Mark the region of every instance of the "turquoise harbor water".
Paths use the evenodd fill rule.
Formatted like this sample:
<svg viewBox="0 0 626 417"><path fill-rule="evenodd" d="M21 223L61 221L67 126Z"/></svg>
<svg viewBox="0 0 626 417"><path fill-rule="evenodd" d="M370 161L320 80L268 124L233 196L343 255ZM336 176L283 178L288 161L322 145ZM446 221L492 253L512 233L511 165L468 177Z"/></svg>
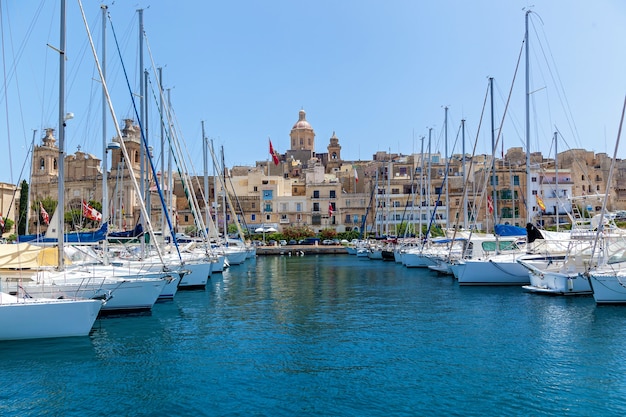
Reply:
<svg viewBox="0 0 626 417"><path fill-rule="evenodd" d="M180 292L173 301L155 305L152 315L99 319L90 337L66 339L1 343L0 415L127 416L337 416L496 415L601 416L626 415L626 309L622 307L596 307L592 297L568 298L547 297L524 293L519 287L461 287L451 278L391 263L344 256L262 257L231 268L222 275L213 275L206 291Z"/></svg>

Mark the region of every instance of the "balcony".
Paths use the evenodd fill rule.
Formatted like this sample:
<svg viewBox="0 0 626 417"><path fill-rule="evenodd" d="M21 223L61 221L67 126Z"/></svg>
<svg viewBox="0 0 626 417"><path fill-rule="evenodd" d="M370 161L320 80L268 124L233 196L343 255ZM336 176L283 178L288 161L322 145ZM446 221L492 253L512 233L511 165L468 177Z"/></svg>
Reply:
<svg viewBox="0 0 626 417"><path fill-rule="evenodd" d="M279 221L280 224L288 224L290 223L290 219L288 218L281 218Z"/></svg>

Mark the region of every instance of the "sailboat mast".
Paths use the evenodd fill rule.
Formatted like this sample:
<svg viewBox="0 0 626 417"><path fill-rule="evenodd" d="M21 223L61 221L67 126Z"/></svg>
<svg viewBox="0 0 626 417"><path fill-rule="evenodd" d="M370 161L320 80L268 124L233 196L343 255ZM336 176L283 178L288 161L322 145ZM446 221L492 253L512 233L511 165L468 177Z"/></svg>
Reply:
<svg viewBox="0 0 626 417"><path fill-rule="evenodd" d="M430 219L432 215L431 212L431 163L432 159L431 154L431 146L432 128L429 128L428 145L428 162L427 167L428 171L427 176L427 210L428 218ZM425 239L429 239L428 233ZM430 230L430 227L427 229Z"/></svg>
<svg viewBox="0 0 626 417"><path fill-rule="evenodd" d="M490 85L490 90L491 112L491 134L492 154L491 181L492 191L494 226L494 228L497 223L497 196L496 189L497 181L496 170L495 157L496 153L495 132L494 109L493 79L493 77L489 77Z"/></svg>
<svg viewBox="0 0 626 417"><path fill-rule="evenodd" d="M32 179L31 184L28 189L27 200L27 206L25 218L25 224L24 233L27 234L29 233L29 223L30 213L29 215L31 205L32 187ZM31 152L34 152L34 147L37 130L33 130L33 134L31 142ZM31 174L32 176L33 169L32 165L34 162L34 158L31 154ZM38 216L40 212L38 208L35 210ZM39 222L36 223L39 224Z"/></svg>
<svg viewBox="0 0 626 417"><path fill-rule="evenodd" d="M56 210L64 211L64 173L65 169L64 165L65 129L65 110L64 106L65 96L65 61L66 39L66 0L61 0L60 17L60 36L59 55L60 59L59 68L59 149L58 172L58 202ZM64 215L57 215L58 266L60 270L64 269Z"/></svg>
<svg viewBox="0 0 626 417"><path fill-rule="evenodd" d="M102 218L104 223L108 223L110 220L109 216L110 216L108 192L108 163L107 140L106 117L107 119L107 103L106 94L103 87L102 92L102 154L103 158L102 165ZM102 62L101 67L104 81L106 81L106 21L107 5L101 5L102 17ZM108 263L108 241L105 236L103 243L104 262L106 266Z"/></svg>
<svg viewBox="0 0 626 417"><path fill-rule="evenodd" d="M556 202L555 213L556 231L559 232L559 206L560 200L558 190L558 149L557 132L554 132L555 152L555 188Z"/></svg>
<svg viewBox="0 0 626 417"><path fill-rule="evenodd" d="M166 192L169 192L169 187L166 181L169 181L169 172L166 180L164 160L165 148L165 133L163 120L165 120L164 105L164 95L163 88L162 67L157 68L158 74L159 99L160 113L160 117L161 121L160 126L160 135L161 149L160 162L161 182L165 187ZM162 235L165 239L166 233L166 212L166 208L161 207L161 227Z"/></svg>
<svg viewBox="0 0 626 417"><path fill-rule="evenodd" d="M205 224L209 225L210 216L209 197L209 190L208 167L208 145L207 140L205 134L205 130L204 121L201 121L202 135L203 158L204 190L205 216ZM205 234L208 236L208 229Z"/></svg>
<svg viewBox="0 0 626 417"><path fill-rule="evenodd" d="M465 119L461 119L462 127L462 166L463 184L466 184L466 174L465 141ZM463 224L465 230L468 226L467 220L468 216L467 207L467 189L466 185L463 189Z"/></svg>
<svg viewBox="0 0 626 417"><path fill-rule="evenodd" d="M139 9L137 10L139 17L139 77L140 95L139 100L140 106L139 117L144 117L145 105L144 99L145 95L144 86L144 74L143 70L144 66L143 59L143 9ZM139 184L140 198L144 200L146 193L145 188L145 162L146 158L144 146L140 146L140 179ZM141 238L141 253L142 259L145 255L145 239ZM144 219L144 226L150 219Z"/></svg>
<svg viewBox="0 0 626 417"><path fill-rule="evenodd" d="M445 188L446 212L445 210L446 215L445 222L447 230L449 227L449 186L448 180L449 168L448 145L448 109L447 105L444 109L445 111L444 124L445 150L445 167L446 171L444 175Z"/></svg>
<svg viewBox="0 0 626 417"><path fill-rule="evenodd" d="M223 235L226 242L228 237L227 226L228 226L227 222L226 211L226 192L227 194L226 185L226 171L224 157L224 150L222 144L221 149L221 166L222 174L223 182L222 180L223 190L223 194L222 199L223 205L222 210L223 208Z"/></svg>
<svg viewBox="0 0 626 417"><path fill-rule="evenodd" d="M423 135L421 138L421 149L420 172L420 194L419 192L420 197L419 220L419 232L418 236L421 242L423 228L422 215L423 206L424 198L424 172L423 174L424 168L424 141L425 137Z"/></svg>
<svg viewBox="0 0 626 417"><path fill-rule="evenodd" d="M528 17L531 11L527 9L525 16L525 74L525 106L526 118L525 122L526 128L526 192L526 201L527 223L531 222L531 210L532 208L531 201L532 189L531 191L530 154L530 118L529 104L530 96L529 73L529 42Z"/></svg>

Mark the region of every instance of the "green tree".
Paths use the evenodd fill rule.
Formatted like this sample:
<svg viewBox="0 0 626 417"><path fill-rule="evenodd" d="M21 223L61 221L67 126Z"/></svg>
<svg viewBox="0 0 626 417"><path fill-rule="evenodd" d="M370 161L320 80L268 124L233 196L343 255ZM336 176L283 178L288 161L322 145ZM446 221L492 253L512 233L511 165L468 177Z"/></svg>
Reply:
<svg viewBox="0 0 626 417"><path fill-rule="evenodd" d="M337 237L337 233L334 229L328 228L324 228L320 233L320 238L325 239L333 239Z"/></svg>
<svg viewBox="0 0 626 417"><path fill-rule="evenodd" d="M29 186L25 179L21 184L18 217L18 223L17 232L19 235L23 235L27 233L26 228L26 222L28 214L28 200Z"/></svg>
<svg viewBox="0 0 626 417"><path fill-rule="evenodd" d="M298 240L307 237L311 237L315 236L315 232L308 226L292 226L284 228L283 234L287 240L293 239Z"/></svg>

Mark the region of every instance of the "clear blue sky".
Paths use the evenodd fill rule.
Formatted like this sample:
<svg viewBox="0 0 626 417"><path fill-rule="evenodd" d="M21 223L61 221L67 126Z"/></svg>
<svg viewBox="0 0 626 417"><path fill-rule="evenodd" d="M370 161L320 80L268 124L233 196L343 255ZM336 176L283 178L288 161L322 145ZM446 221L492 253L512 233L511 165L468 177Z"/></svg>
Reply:
<svg viewBox="0 0 626 417"><path fill-rule="evenodd" d="M249 165L268 158L268 136L279 153L289 148L289 133L302 108L316 133L316 152L324 152L334 131L341 142L343 159L370 159L377 150L406 153L420 152L420 138L432 130L432 150L444 152L444 105L449 107L448 129L449 153L460 151L460 143L452 150L462 118L466 119L466 150L470 153L478 130L489 77L495 77L495 124L499 127L524 36L524 6L533 5L530 24L531 66L531 150L553 155L552 135L556 128L561 134L558 151L580 147L612 155L626 88L624 45L626 41L626 1L604 0L591 3L576 0L496 1L439 0L423 1L322 0L313 2L275 1L171 1L131 2L118 0L108 4L111 17L108 34L108 78L117 117L135 117L111 26L112 22L133 92L138 94L138 8L144 8L144 24L148 43L144 50L145 65L154 79L151 61L163 68L164 86L170 90L180 138L185 142L196 172L202 172L201 121L205 122L206 135L224 148L226 165ZM38 144L45 128L58 126L58 54L45 44L59 45L59 1L10 0L2 2L3 79L0 129L6 157L0 168L0 181L17 183L35 128ZM101 95L93 60L76 0L68 0L66 110L76 116L67 126L66 153L74 153L78 147L101 158ZM505 148L524 145L524 68L522 59L502 131ZM101 43L101 2L84 0L85 13L99 51ZM478 153L490 152L490 110L487 106L478 138ZM154 134L158 133L157 114L150 90L151 119L147 125ZM108 137L115 135L109 119Z"/></svg>

